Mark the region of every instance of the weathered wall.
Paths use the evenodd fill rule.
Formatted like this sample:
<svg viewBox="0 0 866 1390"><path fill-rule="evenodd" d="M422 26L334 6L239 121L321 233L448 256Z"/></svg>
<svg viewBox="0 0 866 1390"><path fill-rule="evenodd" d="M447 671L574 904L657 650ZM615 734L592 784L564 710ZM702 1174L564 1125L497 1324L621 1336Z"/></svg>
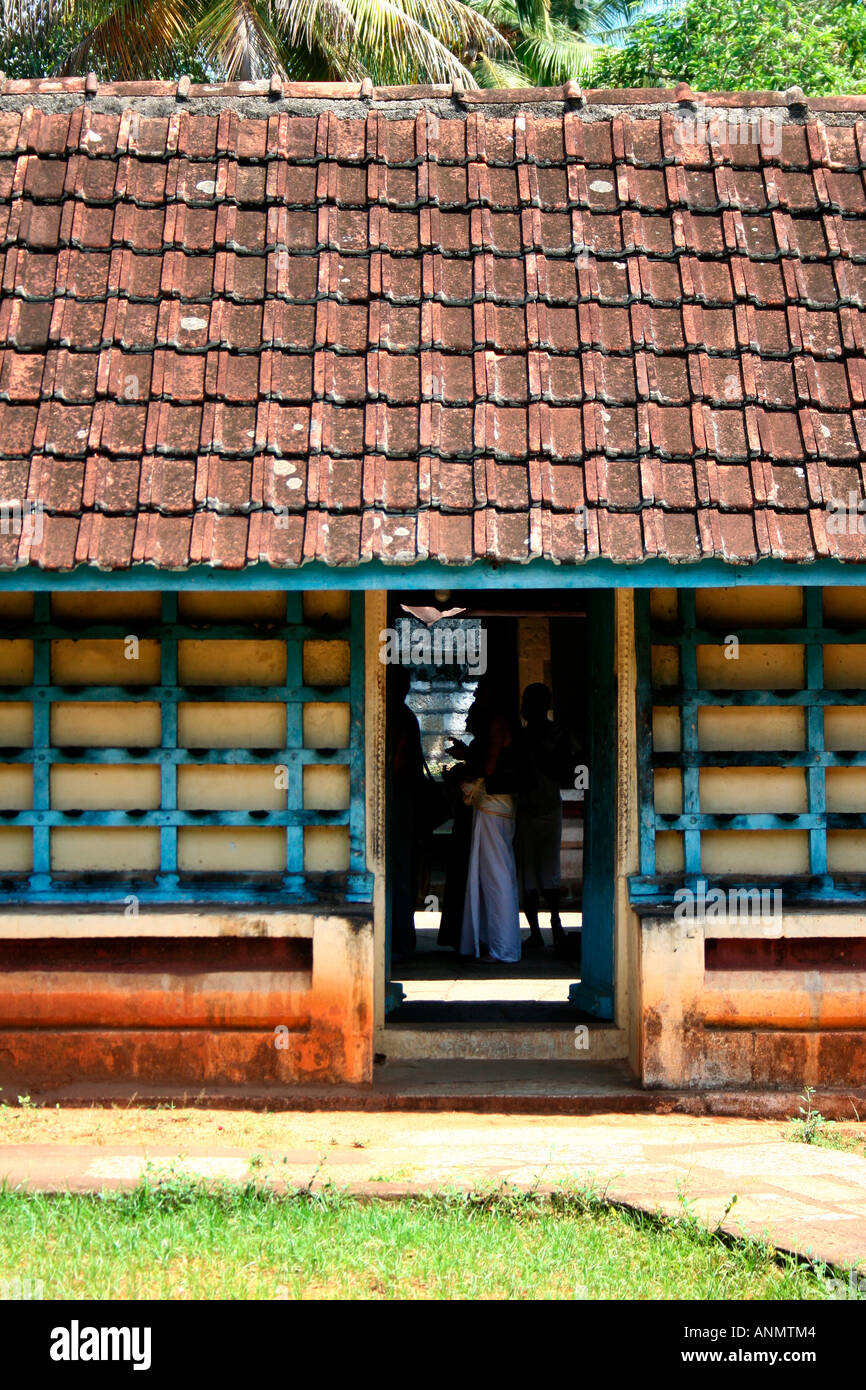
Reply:
<svg viewBox="0 0 866 1390"><path fill-rule="evenodd" d="M778 940L812 947L810 951L784 953L783 963L766 970L755 924L746 922L675 922L669 918L646 917L641 921L642 1081L653 1087L756 1086L801 1090L806 1086L866 1086L866 969L862 957L866 938L866 914L860 912L784 913L778 932ZM726 951L718 969L719 942L742 942L741 952Z"/></svg>
<svg viewBox="0 0 866 1390"><path fill-rule="evenodd" d="M367 910L344 915L239 911L152 911L133 919L117 913L43 912L0 913L0 1085L9 1089L87 1082L258 1086L269 1084L368 1082L372 1076L373 992L373 915Z"/></svg>

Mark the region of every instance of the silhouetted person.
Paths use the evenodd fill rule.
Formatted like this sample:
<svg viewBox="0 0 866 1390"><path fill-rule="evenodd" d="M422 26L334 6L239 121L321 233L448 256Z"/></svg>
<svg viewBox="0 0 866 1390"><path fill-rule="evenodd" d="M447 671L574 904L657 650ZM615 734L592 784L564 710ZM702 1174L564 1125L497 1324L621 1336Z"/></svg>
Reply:
<svg viewBox="0 0 866 1390"><path fill-rule="evenodd" d="M517 737L520 774L518 788L518 814L515 844L523 907L531 932L525 944L528 949L538 949L544 945L538 917L541 896L549 912L555 948L562 949L566 938L560 916L562 813L561 786L567 783L571 769L572 747L569 733L548 718L552 702L551 692L545 684L535 683L525 689L520 708L526 724Z"/></svg>

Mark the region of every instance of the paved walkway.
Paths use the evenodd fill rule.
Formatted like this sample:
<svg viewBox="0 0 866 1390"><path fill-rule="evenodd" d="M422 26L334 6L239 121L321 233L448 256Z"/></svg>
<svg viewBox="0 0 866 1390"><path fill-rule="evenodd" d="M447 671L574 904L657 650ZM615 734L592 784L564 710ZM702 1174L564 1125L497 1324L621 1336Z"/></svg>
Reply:
<svg viewBox="0 0 866 1390"><path fill-rule="evenodd" d="M0 1118L0 1178L35 1189L87 1191L134 1185L144 1173L183 1173L239 1181L255 1176L281 1186L319 1186L329 1181L364 1196L394 1196L446 1187L506 1183L549 1190L565 1182L591 1186L602 1195L643 1209L677 1213L686 1198L695 1216L735 1233L766 1237L778 1246L849 1268L866 1268L866 1158L853 1153L788 1141L785 1125L773 1121L667 1115L519 1116L438 1112L433 1114L331 1112L255 1114L234 1111L82 1110L72 1111L5 1111ZM845 1131L866 1138L866 1125L851 1125ZM738 1199L725 1218L725 1210L734 1195Z"/></svg>

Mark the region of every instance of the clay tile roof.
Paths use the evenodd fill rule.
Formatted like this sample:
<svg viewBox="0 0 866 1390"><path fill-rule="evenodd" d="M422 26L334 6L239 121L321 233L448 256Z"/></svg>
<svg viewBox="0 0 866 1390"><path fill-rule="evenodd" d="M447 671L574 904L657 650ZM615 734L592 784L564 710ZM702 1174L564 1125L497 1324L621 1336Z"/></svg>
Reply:
<svg viewBox="0 0 866 1390"><path fill-rule="evenodd" d="M0 84L0 502L37 508L38 521L0 539L0 567L158 567L389 563L553 560L560 563L723 560L866 561L856 507L866 495L866 97L804 99L801 93L697 94L688 91L464 91L443 87L376 89L354 85L123 83L47 79Z"/></svg>

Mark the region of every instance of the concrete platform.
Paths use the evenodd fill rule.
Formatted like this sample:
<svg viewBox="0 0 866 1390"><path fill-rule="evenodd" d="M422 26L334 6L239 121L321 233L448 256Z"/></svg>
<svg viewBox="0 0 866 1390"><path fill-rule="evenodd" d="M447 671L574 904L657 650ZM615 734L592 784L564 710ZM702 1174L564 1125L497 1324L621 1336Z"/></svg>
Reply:
<svg viewBox="0 0 866 1390"><path fill-rule="evenodd" d="M123 1083L108 1085L80 1082L30 1093L35 1104L70 1107L128 1107L177 1106L257 1112L376 1111L458 1111L482 1114L566 1115L639 1114L747 1117L785 1119L798 1113L801 1097L793 1091L666 1091L645 1089L637 1085L624 1062L525 1061L477 1059L445 1061L427 1058L389 1062L376 1066L371 1086L298 1086L287 1088L256 1086L185 1088ZM866 1113L866 1090L819 1091L813 1102L827 1118L853 1120Z"/></svg>

